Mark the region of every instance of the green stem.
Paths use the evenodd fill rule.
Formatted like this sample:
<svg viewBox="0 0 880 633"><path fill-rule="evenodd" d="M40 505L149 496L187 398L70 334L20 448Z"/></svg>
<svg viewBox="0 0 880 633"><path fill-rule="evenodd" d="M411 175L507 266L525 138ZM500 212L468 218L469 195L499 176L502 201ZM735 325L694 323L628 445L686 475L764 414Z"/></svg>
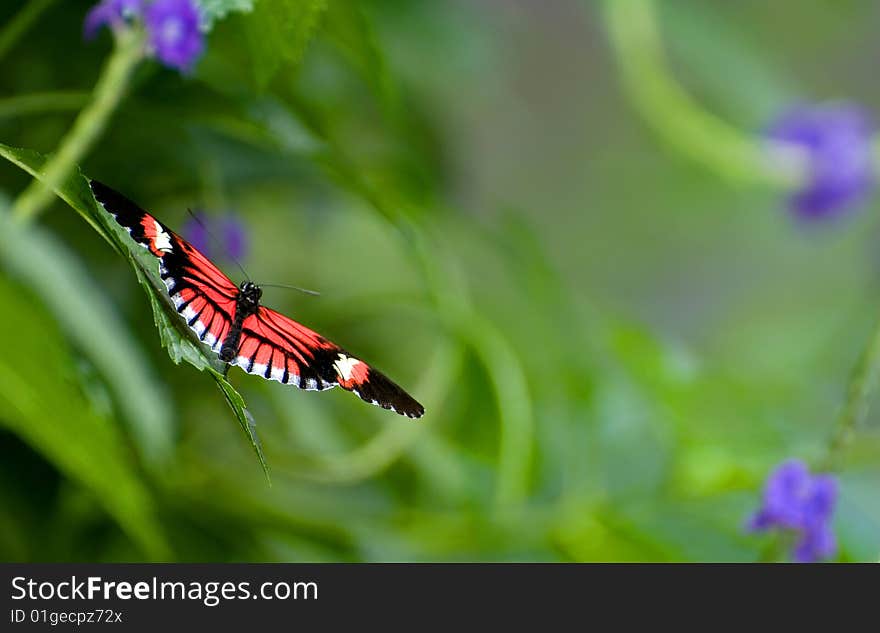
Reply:
<svg viewBox="0 0 880 633"><path fill-rule="evenodd" d="M837 422L835 431L830 441L827 453L820 466L820 470L830 470L834 468L841 453L851 442L856 432L863 422L867 414L869 406L869 399L880 374L880 320L878 320L868 342L851 376L849 383L847 400Z"/></svg>
<svg viewBox="0 0 880 633"><path fill-rule="evenodd" d="M497 477L494 494L495 510L509 512L523 505L528 495L531 465L534 454L535 429L532 404L526 376L517 353L497 326L471 305L466 287L457 277L437 266L436 261L446 261L436 251L431 249L420 231L409 231L412 239L408 243L420 267L438 314L447 321L447 325L467 343L480 360L493 386L500 422Z"/></svg>
<svg viewBox="0 0 880 633"><path fill-rule="evenodd" d="M647 123L671 146L734 181L788 189L801 181L804 165L800 150L780 143L771 143L744 133L734 126L706 111L679 86L669 69L659 30L655 0L604 0L607 29L620 66L624 88L633 104Z"/></svg>
<svg viewBox="0 0 880 633"><path fill-rule="evenodd" d="M136 31L121 31L117 37L115 49L105 65L93 92L93 99L80 113L54 155L45 164L42 181L34 180L18 197L13 205L13 214L17 220L26 222L31 220L41 212L52 199L53 192L65 179L91 147L103 131L110 117L117 107L127 87L133 71L143 56L143 33Z"/></svg>
<svg viewBox="0 0 880 633"><path fill-rule="evenodd" d="M368 442L346 454L321 458L316 469L293 471L298 476L325 483L342 484L351 484L376 475L386 469L404 454L429 427L422 422L400 424L398 420L392 420ZM462 360L463 350L459 347L441 343L430 362L425 365L429 368L419 381L416 392L427 395L426 401L431 408L434 403L440 404L454 387L454 377Z"/></svg>
<svg viewBox="0 0 880 633"><path fill-rule="evenodd" d="M31 0L9 21L0 33L0 59L9 51L40 16L41 14L53 4L56 0Z"/></svg>

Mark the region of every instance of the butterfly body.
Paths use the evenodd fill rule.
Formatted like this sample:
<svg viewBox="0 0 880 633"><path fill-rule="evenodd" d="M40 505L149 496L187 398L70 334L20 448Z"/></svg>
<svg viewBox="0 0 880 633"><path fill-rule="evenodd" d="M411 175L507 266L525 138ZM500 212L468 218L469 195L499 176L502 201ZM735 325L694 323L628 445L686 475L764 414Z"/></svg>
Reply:
<svg viewBox="0 0 880 633"><path fill-rule="evenodd" d="M246 318L257 313L259 309L259 304L262 294L262 289L251 281L244 281L240 286L240 290L236 303L233 323L222 344L219 354L220 360L227 363L232 363L239 345L243 324Z"/></svg>
<svg viewBox="0 0 880 633"><path fill-rule="evenodd" d="M422 417L424 408L400 387L381 373L314 331L261 304L262 289L249 280L237 286L198 250L151 215L111 188L96 181L90 181L96 199L133 238L159 260L160 274L174 307L189 327L223 362L240 367L248 373L303 389L320 391L339 386L358 395L363 400L412 418Z"/></svg>

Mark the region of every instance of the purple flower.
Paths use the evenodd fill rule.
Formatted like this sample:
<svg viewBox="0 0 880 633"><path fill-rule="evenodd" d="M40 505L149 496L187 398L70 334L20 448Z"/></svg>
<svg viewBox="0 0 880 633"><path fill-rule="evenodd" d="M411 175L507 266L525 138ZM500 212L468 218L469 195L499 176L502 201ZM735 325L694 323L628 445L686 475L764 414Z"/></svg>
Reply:
<svg viewBox="0 0 880 633"><path fill-rule="evenodd" d="M242 260L247 252L247 235L244 225L236 215L230 213L219 220L220 234L223 244L227 254L231 259L238 260Z"/></svg>
<svg viewBox="0 0 880 633"><path fill-rule="evenodd" d="M102 26L108 25L112 28L118 28L126 22L139 17L142 12L143 0L103 0L89 10L84 23L84 35L86 39L93 39Z"/></svg>
<svg viewBox="0 0 880 633"><path fill-rule="evenodd" d="M774 528L794 532L798 537L793 553L793 559L798 562L812 562L832 557L836 551L836 541L831 526L838 492L836 479L829 475L811 475L806 465L798 460L789 460L777 467L769 477L765 487L762 506L750 519L747 526L750 531L766 531Z"/></svg>
<svg viewBox="0 0 880 633"><path fill-rule="evenodd" d="M198 250L211 259L224 259L238 261L246 256L248 249L247 231L242 221L236 214L229 212L222 216L210 216L199 210L184 224L182 232L186 239Z"/></svg>
<svg viewBox="0 0 880 633"><path fill-rule="evenodd" d="M189 71L204 49L204 37L199 27L200 17L198 8L194 0L154 0L146 9L145 21L148 32L150 46L156 57L165 65L185 72Z"/></svg>
<svg viewBox="0 0 880 633"><path fill-rule="evenodd" d="M798 106L786 111L772 123L766 134L770 139L798 146L805 151L807 178L803 187L792 195L789 201L792 211L801 218L816 219L838 215L854 204L864 199L874 186L873 158L871 142L874 126L866 110L855 104L842 103L822 106Z"/></svg>
<svg viewBox="0 0 880 633"><path fill-rule="evenodd" d="M87 13L84 25L84 34L87 40L93 38L101 27L107 25L116 30L136 19L143 19L146 27L148 42L148 52L165 65L188 73L204 49L204 36L199 27L201 17L195 0L102 0Z"/></svg>
<svg viewBox="0 0 880 633"><path fill-rule="evenodd" d="M196 249L210 258L212 257L212 243L207 226L210 220L202 210L198 210L187 219L182 228L182 234Z"/></svg>

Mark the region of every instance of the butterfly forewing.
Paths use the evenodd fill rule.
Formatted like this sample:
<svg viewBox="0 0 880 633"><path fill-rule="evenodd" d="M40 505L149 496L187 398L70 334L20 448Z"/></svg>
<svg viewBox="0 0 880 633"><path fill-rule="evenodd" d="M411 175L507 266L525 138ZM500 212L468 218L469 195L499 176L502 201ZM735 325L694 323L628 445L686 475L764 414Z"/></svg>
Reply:
<svg viewBox="0 0 880 633"><path fill-rule="evenodd" d="M225 275L195 248L148 213L117 192L97 181L91 181L91 187L96 199L128 232L135 241L158 258L160 265L160 273L175 308L193 331L216 352L231 328L238 289Z"/></svg>
<svg viewBox="0 0 880 633"><path fill-rule="evenodd" d="M277 352L284 355L285 368L292 382L305 389L323 390L338 385L368 402L410 417L420 417L424 412L423 407L396 384L381 373L314 331L269 308L260 307L258 313L246 319L243 335L252 336L260 341L259 351L261 355L256 358L254 373L272 372L275 360L281 357L272 355L273 367L265 368L265 360L269 357L262 346L271 346ZM237 359L250 366L250 357Z"/></svg>

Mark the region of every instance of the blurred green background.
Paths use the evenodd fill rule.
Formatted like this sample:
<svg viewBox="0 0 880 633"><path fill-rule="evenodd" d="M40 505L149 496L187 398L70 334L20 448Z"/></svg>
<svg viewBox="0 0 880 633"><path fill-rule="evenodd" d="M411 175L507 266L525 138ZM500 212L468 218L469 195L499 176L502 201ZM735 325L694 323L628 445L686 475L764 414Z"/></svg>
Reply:
<svg viewBox="0 0 880 633"><path fill-rule="evenodd" d="M376 365L424 403L427 415L415 422L366 405L346 392L308 393L230 371L253 413L272 475L271 487L212 379L188 365L174 365L162 349L147 298L128 264L57 198L25 240L5 240L0 265L0 560L430 561L759 560L774 538L744 534L743 523L758 504L764 476L784 458L822 459L846 394L847 379L880 314L880 230L875 202L837 222L802 227L785 211L783 191L730 181L663 142L626 97L601 3L569 0L330 0L312 14L311 2L258 0L256 12L232 15L217 24L191 77L144 62L105 133L81 165L85 173L123 192L173 228L185 224L188 207L240 215L252 246L243 264L253 279L317 288L321 298L267 288L263 301L314 328ZM662 0L660 24L676 78L701 105L748 135L794 99L850 99L877 106L880 8L868 1ZM5 46L4 28L25 3L17 0L0 6L0 143L52 153L86 99L113 44L108 33L85 43L81 28L90 0L50 2L24 34ZM839 462L841 496L835 523L842 560L876 560L880 552L880 426L873 412ZM28 175L5 160L0 166L0 197L5 205L29 183ZM219 261L240 282L234 263Z"/></svg>

